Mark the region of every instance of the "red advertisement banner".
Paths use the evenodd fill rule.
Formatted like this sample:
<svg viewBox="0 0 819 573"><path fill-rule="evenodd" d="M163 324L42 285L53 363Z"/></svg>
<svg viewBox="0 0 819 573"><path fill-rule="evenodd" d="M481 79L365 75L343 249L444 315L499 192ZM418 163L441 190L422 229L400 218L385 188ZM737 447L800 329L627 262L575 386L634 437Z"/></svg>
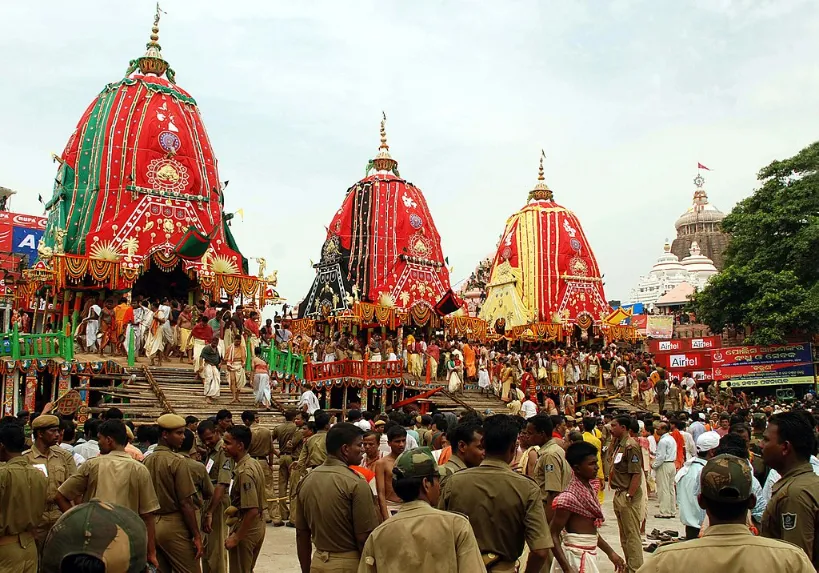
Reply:
<svg viewBox="0 0 819 573"><path fill-rule="evenodd" d="M710 352L706 351L690 351L686 352L679 352L663 353L655 355L655 362L670 372L678 372L710 369L712 365Z"/></svg>
<svg viewBox="0 0 819 573"><path fill-rule="evenodd" d="M665 340L649 340L649 351L656 355L661 353L676 352L701 351L705 351L722 347L722 339L718 336L708 336L710 337L688 338L684 338Z"/></svg>

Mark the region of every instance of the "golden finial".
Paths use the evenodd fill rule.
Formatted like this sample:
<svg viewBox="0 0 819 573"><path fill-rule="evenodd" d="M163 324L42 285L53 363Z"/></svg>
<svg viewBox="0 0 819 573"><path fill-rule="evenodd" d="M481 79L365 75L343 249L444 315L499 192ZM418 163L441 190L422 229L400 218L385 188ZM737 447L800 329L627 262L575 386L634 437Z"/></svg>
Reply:
<svg viewBox="0 0 819 573"><path fill-rule="evenodd" d="M149 41L146 45L147 51L138 61L140 72L144 74L154 74L158 76L165 74L168 69L168 63L162 58L161 51L161 47L158 41L160 15L164 13L157 2L155 15Z"/></svg>
<svg viewBox="0 0 819 573"><path fill-rule="evenodd" d="M389 150L389 147L387 143L386 132L385 127L386 119L386 115L384 111L382 111L382 120L380 126L380 138L381 142L380 145L379 150Z"/></svg>
<svg viewBox="0 0 819 573"><path fill-rule="evenodd" d="M544 168L545 151L541 149L541 154L539 162L538 176L538 180L534 188L530 192L528 196L528 200L536 200L553 201L553 194L552 192L545 183Z"/></svg>
<svg viewBox="0 0 819 573"><path fill-rule="evenodd" d="M380 144L378 153L372 162L373 167L378 171L391 171L396 173L397 161L392 158L389 152L389 147L387 143L387 139L385 126L386 122L386 115L384 111L382 111L382 119L380 125Z"/></svg>

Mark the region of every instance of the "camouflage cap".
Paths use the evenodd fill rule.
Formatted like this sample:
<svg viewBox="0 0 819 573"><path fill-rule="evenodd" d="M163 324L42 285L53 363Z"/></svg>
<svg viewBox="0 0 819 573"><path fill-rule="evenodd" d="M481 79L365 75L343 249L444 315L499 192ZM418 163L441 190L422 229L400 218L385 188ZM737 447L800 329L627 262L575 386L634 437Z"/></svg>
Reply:
<svg viewBox="0 0 819 573"><path fill-rule="evenodd" d="M729 454L723 454L713 458L706 463L701 474L701 492L704 497L713 501L730 503L745 501L749 499L752 493L752 470L748 461Z"/></svg>
<svg viewBox="0 0 819 573"><path fill-rule="evenodd" d="M436 475L441 476L445 475L444 470L439 467L429 447L418 447L406 451L399 456L394 465L393 474L393 480L400 479L418 477L432 477Z"/></svg>
<svg viewBox="0 0 819 573"><path fill-rule="evenodd" d="M94 499L71 509L60 517L51 530L45 542L40 571L44 573L60 573L63 561L66 557L74 555L88 555L100 559L105 565L107 572L143 573L147 565L147 531L143 520L134 512L128 508Z"/></svg>

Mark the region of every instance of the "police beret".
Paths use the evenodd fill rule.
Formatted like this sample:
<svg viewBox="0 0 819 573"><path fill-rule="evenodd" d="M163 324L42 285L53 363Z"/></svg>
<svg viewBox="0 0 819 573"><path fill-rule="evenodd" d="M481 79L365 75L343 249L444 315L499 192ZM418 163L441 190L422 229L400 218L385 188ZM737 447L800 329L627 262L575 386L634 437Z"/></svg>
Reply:
<svg viewBox="0 0 819 573"><path fill-rule="evenodd" d="M60 424L59 418L53 415L47 414L45 415L40 415L33 421L31 426L33 430L50 428L53 427L58 427Z"/></svg>
<svg viewBox="0 0 819 573"><path fill-rule="evenodd" d="M164 414L157 419L157 423L162 429L169 430L174 430L185 426L185 420L181 416L174 414Z"/></svg>

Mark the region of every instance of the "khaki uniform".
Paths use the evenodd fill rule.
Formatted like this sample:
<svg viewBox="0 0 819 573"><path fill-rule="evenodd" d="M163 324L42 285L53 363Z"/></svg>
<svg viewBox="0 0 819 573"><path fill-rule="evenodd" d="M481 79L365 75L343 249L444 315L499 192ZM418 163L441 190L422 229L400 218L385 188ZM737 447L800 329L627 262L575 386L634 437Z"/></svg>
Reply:
<svg viewBox="0 0 819 573"><path fill-rule="evenodd" d="M541 490L541 494L544 500L549 493L560 493L565 490L572 476L572 471L565 457L565 449L552 437L538 452L538 457L534 472L534 478Z"/></svg>
<svg viewBox="0 0 819 573"><path fill-rule="evenodd" d="M227 552L224 546L226 535L225 517L224 512L230 504L228 491L233 478L233 462L225 453L223 449L223 442L220 440L213 449L208 451L205 467L213 486L223 485L225 490L219 507L212 509L212 532L203 536L204 556L202 561L203 573L224 573L227 569ZM210 500L206 505L207 510L210 506Z"/></svg>
<svg viewBox="0 0 819 573"><path fill-rule="evenodd" d="M819 568L819 485L819 476L815 475L810 464L806 462L786 472L772 487L772 494L762 518L760 534L765 537L787 541L801 547L815 567Z"/></svg>
<svg viewBox="0 0 819 573"><path fill-rule="evenodd" d="M445 474L441 479L440 483L442 488L446 480L454 474L465 469L467 469L465 464L457 455L452 455L442 468L444 470Z"/></svg>
<svg viewBox="0 0 819 573"><path fill-rule="evenodd" d="M320 431L315 434L305 441L298 460L298 465L300 469L313 469L323 464L327 457L326 443L327 431Z"/></svg>
<svg viewBox="0 0 819 573"><path fill-rule="evenodd" d="M145 466L123 451L111 451L110 453L92 458L80 466L77 473L73 475L59 487L59 492L70 501L81 496L83 504L96 497L102 501L127 507L139 515L145 515L157 511L160 507L150 474Z"/></svg>
<svg viewBox="0 0 819 573"><path fill-rule="evenodd" d="M624 553L627 566L626 572L633 573L643 564L643 553L640 529L643 512L643 506L646 502L642 488L637 488L634 497L629 500L626 495L630 486L632 476L637 473L643 481L642 450L635 440L627 436L623 436L619 442L614 444L610 457L611 461L610 483L615 492L613 506L618 524L621 543Z"/></svg>
<svg viewBox="0 0 819 573"><path fill-rule="evenodd" d="M271 434L271 438L278 441L279 451L279 461L277 490L276 494L278 509L278 515L280 519L286 521L290 519L289 498L290 466L293 462L293 446L294 436L297 432L301 433L293 422L287 421L275 427Z"/></svg>
<svg viewBox="0 0 819 573"><path fill-rule="evenodd" d="M191 458L189 455L181 454L185 459L185 464L189 471L193 480L195 486L196 492L193 497L194 504L197 510L197 521L201 524L201 513L205 506L206 501L210 500L213 495L214 489L207 471L205 465Z"/></svg>
<svg viewBox="0 0 819 573"><path fill-rule="evenodd" d="M199 564L195 557L195 548L192 541L192 535L185 522L181 512L182 501L196 494L196 488L184 457L171 451L167 446L156 446L153 453L145 459L144 463L151 476L160 507L157 513L155 532L157 554L161 571L173 569L174 573L199 573Z"/></svg>
<svg viewBox="0 0 819 573"><path fill-rule="evenodd" d="M247 455L236 463L234 474L234 482L230 495L231 505L239 509L238 520L229 533L234 534L239 528L245 513L254 508L258 509L258 515L244 539L234 548L229 551L229 569L231 573L249 573L253 571L264 541L265 533L265 526L262 515L264 507L266 507L265 478L262 467L264 464L255 461Z"/></svg>
<svg viewBox="0 0 819 573"><path fill-rule="evenodd" d="M48 485L46 499L46 507L39 524L33 531L38 550L42 552L42 546L51 528L62 514L56 503L55 499L58 488L72 475L78 471L72 455L58 446L53 446L44 454L38 450L36 445L22 454L37 470L45 469Z"/></svg>
<svg viewBox="0 0 819 573"><path fill-rule="evenodd" d="M806 555L798 547L784 542L754 536L745 524L726 524L707 527L701 538L659 547L639 570L639 573L677 573L683 571L716 571L752 573L767 573L778 571L792 573L814 573L814 569Z"/></svg>
<svg viewBox="0 0 819 573"><path fill-rule="evenodd" d="M274 501L266 501L275 499L274 476L273 471L269 463L273 448L270 430L255 422L250 426L251 434L251 443L247 453L259 462L265 479L264 486L265 486L264 517L266 521L271 522L275 513L276 505Z"/></svg>
<svg viewBox="0 0 819 573"><path fill-rule="evenodd" d="M443 486L438 505L440 509L457 512L467 516L475 534L481 553L485 555L492 553L501 558L490 570L497 573L514 571L515 563L524 550L524 541L532 551L553 548L553 542L546 520L540 489L534 481L511 470L507 464L497 460L487 459L482 462L480 466L463 470L451 476Z"/></svg>
<svg viewBox="0 0 819 573"><path fill-rule="evenodd" d="M311 573L355 573L358 569L360 557L356 536L373 531L379 523L370 486L355 472L335 456L328 456L323 464L309 473L297 487L297 501L292 520L297 529L310 531L315 549L310 569Z"/></svg>
<svg viewBox="0 0 819 573"><path fill-rule="evenodd" d="M36 573L38 569L38 554L32 531L41 519L46 507L48 481L42 472L32 466L26 457L18 456L6 463L0 465L0 571L13 571L21 573Z"/></svg>
<svg viewBox="0 0 819 573"><path fill-rule="evenodd" d="M297 486L304 474L303 470L297 466L291 471L288 485L289 501L290 501L289 508L291 519L293 514L295 513L296 493ZM305 442L302 429L297 429L293 437L293 449L292 460L299 460Z"/></svg>
<svg viewBox="0 0 819 573"><path fill-rule="evenodd" d="M425 501L405 502L396 515L376 528L368 538L362 553L357 573L417 573L429 571L444 571L450 573L471 573L484 571L480 550L468 519L455 513L441 511L433 508Z"/></svg>

